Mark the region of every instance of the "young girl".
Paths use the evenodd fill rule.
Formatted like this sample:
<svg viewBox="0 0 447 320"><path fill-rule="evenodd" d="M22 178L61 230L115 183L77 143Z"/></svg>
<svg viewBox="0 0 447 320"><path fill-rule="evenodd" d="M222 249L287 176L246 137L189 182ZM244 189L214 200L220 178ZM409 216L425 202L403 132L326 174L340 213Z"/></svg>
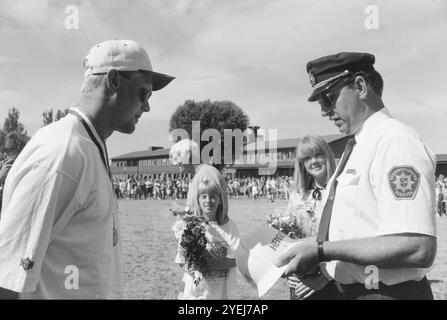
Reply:
<svg viewBox="0 0 447 320"><path fill-rule="evenodd" d="M188 202L188 206L193 209L196 215L205 217L209 222L209 233L214 237L227 243L227 257L218 261L209 261L207 265L207 270L203 274L205 280L204 287L197 287L193 282L192 272L188 271L184 258L179 249L175 260L185 271L183 279L185 284L184 291L180 294L179 299L236 299L236 274L235 253L240 241L239 232L234 222L228 218L228 204L226 190L226 184L223 178L217 169L209 165L201 165L197 170L194 178L192 181Z"/></svg>

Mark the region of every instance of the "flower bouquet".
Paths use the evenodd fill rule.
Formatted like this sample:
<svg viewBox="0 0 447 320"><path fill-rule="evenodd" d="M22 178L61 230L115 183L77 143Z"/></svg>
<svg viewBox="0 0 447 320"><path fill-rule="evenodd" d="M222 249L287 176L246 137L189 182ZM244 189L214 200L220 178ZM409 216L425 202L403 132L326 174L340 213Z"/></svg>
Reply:
<svg viewBox="0 0 447 320"><path fill-rule="evenodd" d="M194 286L199 289L206 290L206 284L205 279L208 272L207 264L211 261L218 261L226 258L228 246L225 242L212 236L209 232L209 224L207 219L203 217L199 217L195 215L186 208L185 211L177 211L171 210L177 219L172 228L179 243L179 251L184 258L188 269L192 274Z"/></svg>
<svg viewBox="0 0 447 320"><path fill-rule="evenodd" d="M266 216L266 223L270 226L284 233L293 239L299 239L308 237L316 235L316 219L314 216L313 210L311 208L304 205L294 206L287 210L275 209L274 213L272 213Z"/></svg>
<svg viewBox="0 0 447 320"><path fill-rule="evenodd" d="M268 225L284 233L293 239L300 239L315 236L317 232L317 220L311 205L304 202L297 205L292 206L286 210L275 209L275 212L266 216L266 221ZM297 299L294 288L290 287L290 297L292 301ZM299 278L303 276L294 275Z"/></svg>

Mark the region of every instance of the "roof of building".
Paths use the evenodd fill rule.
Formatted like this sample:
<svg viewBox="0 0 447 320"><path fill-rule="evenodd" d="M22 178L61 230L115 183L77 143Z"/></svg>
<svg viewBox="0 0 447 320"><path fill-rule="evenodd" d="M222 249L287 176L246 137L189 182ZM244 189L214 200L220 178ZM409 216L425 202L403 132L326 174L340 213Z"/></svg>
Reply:
<svg viewBox="0 0 447 320"><path fill-rule="evenodd" d="M112 158L113 161L124 160L134 160L146 158L156 157L165 156L169 156L169 148L163 148L165 149L151 150L137 151L129 153Z"/></svg>
<svg viewBox="0 0 447 320"><path fill-rule="evenodd" d="M165 149L136 151L115 157L112 158L112 161L127 160L136 160L164 156L169 156L169 148L163 148ZM297 144L299 137L295 138L283 139L278 139L276 145L276 150L291 148L295 148ZM340 134L335 134L333 135L328 135L322 136L328 144L329 143L342 138L346 136ZM244 146L244 151L251 146L254 146L254 143ZM265 141L265 147L268 151L269 141Z"/></svg>
<svg viewBox="0 0 447 320"><path fill-rule="evenodd" d="M297 138L279 139L276 143L276 148L277 150L290 148L295 148L297 145L299 138L298 136ZM335 134L333 135L323 135L322 138L328 143L344 138L348 137L342 134ZM253 143L249 144L244 147L244 151L245 150L251 147L250 146L254 148L255 144L254 141ZM268 149L269 145L269 141L265 141L265 148Z"/></svg>
<svg viewBox="0 0 447 320"><path fill-rule="evenodd" d="M437 162L447 162L447 154L438 154L436 155L437 159Z"/></svg>

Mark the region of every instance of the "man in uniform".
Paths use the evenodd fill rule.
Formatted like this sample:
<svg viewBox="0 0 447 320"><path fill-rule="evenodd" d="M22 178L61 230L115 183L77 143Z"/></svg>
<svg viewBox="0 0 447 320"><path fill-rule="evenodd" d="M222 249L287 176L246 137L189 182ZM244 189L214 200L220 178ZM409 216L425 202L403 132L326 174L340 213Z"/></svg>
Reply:
<svg viewBox="0 0 447 320"><path fill-rule="evenodd" d="M432 291L425 276L435 257L436 252L435 207L435 172L436 158L430 149L413 129L392 118L382 99L383 79L374 68L375 57L367 53L340 53L310 61L306 66L313 89L309 101L318 101L321 107L322 116L334 122L340 132L351 137L336 172L328 183L328 190L321 218L317 239L303 241L275 262L280 266L288 263L285 275L293 273L306 274L320 263L321 273L305 282L302 289L310 295L329 284L335 286L339 295L331 298L356 299L433 299Z"/></svg>
<svg viewBox="0 0 447 320"><path fill-rule="evenodd" d="M3 209L0 224L0 297L8 296L13 298L20 292L20 298L43 299L51 298L64 299L114 299L123 297L123 283L119 218L111 180L107 151L105 141L114 131L130 134L135 131L135 126L142 114L150 111L148 100L152 92L164 88L174 77L153 72L149 57L142 45L130 40L108 40L93 46L84 60L84 79L79 102L66 117L39 130L28 143L16 160L10 171L5 184Z"/></svg>

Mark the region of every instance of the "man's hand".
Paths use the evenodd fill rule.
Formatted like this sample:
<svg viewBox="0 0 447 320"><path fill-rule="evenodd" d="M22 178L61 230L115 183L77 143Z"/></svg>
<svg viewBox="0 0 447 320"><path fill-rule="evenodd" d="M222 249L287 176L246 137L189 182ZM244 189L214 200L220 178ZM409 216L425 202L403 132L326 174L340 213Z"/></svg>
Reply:
<svg viewBox="0 0 447 320"><path fill-rule="evenodd" d="M318 251L317 242L313 239L306 239L296 244L290 249L282 255L274 262L277 267L280 267L288 264L283 276L288 276L294 273L301 275L305 274L314 269L318 262Z"/></svg>
<svg viewBox="0 0 447 320"><path fill-rule="evenodd" d="M287 278L289 286L294 289L296 294L297 298L302 300L306 299L312 295L316 292L324 288L330 281L322 274L317 275L303 278L298 278L292 275Z"/></svg>

